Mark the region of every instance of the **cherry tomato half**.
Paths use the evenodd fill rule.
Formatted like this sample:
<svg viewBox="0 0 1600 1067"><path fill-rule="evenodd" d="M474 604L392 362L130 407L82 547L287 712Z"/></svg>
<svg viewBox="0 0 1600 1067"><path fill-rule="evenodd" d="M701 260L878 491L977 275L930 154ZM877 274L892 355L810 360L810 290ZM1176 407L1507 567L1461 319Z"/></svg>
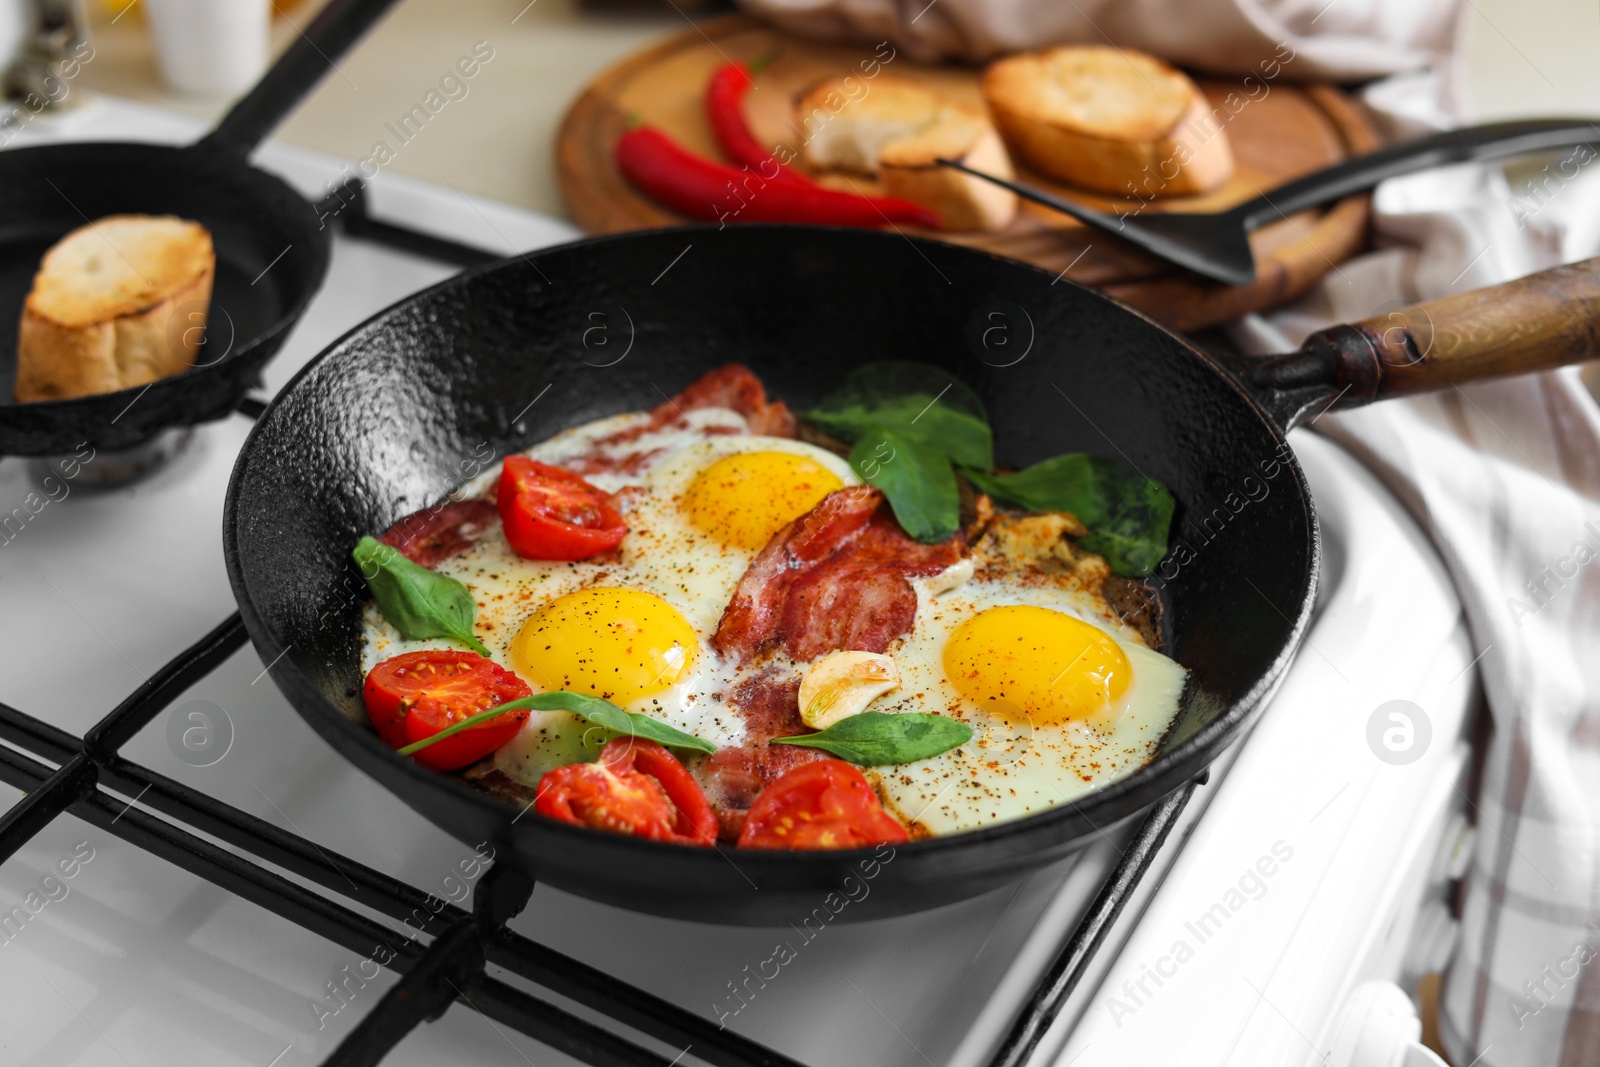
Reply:
<svg viewBox="0 0 1600 1067"><path fill-rule="evenodd" d="M804 764L781 777L756 796L737 842L740 847L771 849L847 849L883 843L901 843L909 840L905 829L885 810L861 771L841 759L825 759Z"/></svg>
<svg viewBox="0 0 1600 1067"><path fill-rule="evenodd" d="M586 559L616 548L628 529L608 494L568 471L521 456L511 456L505 460L497 494L497 506L509 544L518 555L530 559L570 561Z"/></svg>
<svg viewBox="0 0 1600 1067"><path fill-rule="evenodd" d="M697 781L663 745L642 738L618 737L607 744L596 762L561 766L545 773L538 784L535 807L538 813L563 822L659 841L708 846L715 844L719 824Z"/></svg>
<svg viewBox="0 0 1600 1067"><path fill-rule="evenodd" d="M369 672L363 689L367 714L385 742L398 749L424 739L469 716L510 701L531 695L531 688L516 675L476 653L440 650L405 653L381 662ZM528 711L512 711L466 729L415 753L412 758L422 765L438 770L453 770L478 761L508 742L527 720Z"/></svg>

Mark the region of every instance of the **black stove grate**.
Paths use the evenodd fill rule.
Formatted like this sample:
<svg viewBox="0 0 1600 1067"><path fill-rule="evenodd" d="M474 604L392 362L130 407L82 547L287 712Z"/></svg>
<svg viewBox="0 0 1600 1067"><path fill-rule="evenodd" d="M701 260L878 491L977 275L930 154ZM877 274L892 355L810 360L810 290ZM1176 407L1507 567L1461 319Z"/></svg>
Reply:
<svg viewBox="0 0 1600 1067"><path fill-rule="evenodd" d="M511 930L506 923L527 905L535 881L520 869L497 864L477 883L469 912L124 758L118 751L174 701L246 644L246 631L237 612L153 675L80 738L0 702L0 747L0 778L26 795L0 817L0 863L66 811L402 976L324 1061L325 1067L362 1067L379 1063L417 1024L438 1018L455 1002L594 1067L671 1067L688 1057L719 1067L804 1067L796 1061ZM1142 820L1122 857L1014 1020L988 1067L1021 1067L1048 1029L1187 804L1194 782L1161 800ZM491 254L370 218L360 182L350 182L322 205L353 236L465 266L494 260ZM657 1051L489 974L490 963L668 1048ZM355 909L352 903L416 928L430 939L422 941ZM245 399L238 410L253 418L264 409L260 400ZM292 874L327 892L309 888L279 872Z"/></svg>

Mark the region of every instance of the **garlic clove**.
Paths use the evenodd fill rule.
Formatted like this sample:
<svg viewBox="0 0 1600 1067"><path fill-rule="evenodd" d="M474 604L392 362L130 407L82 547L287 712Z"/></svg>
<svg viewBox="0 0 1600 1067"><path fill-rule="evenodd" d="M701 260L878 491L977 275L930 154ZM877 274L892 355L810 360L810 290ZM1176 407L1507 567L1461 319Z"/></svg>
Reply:
<svg viewBox="0 0 1600 1067"><path fill-rule="evenodd" d="M894 660L889 655L859 651L837 651L824 656L813 663L800 684L799 697L802 721L814 729L825 729L841 720L863 712L877 698L900 685L900 676Z"/></svg>

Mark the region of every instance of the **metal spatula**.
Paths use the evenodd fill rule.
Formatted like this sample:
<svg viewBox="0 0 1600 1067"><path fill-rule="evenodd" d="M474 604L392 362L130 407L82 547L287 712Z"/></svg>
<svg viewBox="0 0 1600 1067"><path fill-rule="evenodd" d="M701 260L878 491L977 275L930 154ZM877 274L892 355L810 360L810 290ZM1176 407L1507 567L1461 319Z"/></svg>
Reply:
<svg viewBox="0 0 1600 1067"><path fill-rule="evenodd" d="M1564 118L1501 122L1451 130L1400 143L1340 163L1291 182L1226 211L1217 213L1172 213L1131 211L1120 215L1097 211L1038 189L969 168L958 161L940 158L936 162L1004 187L1024 198L1060 211L1080 221L1128 241L1161 258L1227 285L1247 285L1255 279L1255 265L1247 234L1262 225L1301 210L1370 188L1385 179L1451 163L1500 159L1528 153L1581 145L1600 146L1600 120ZM1563 182L1576 174L1577 162L1554 179Z"/></svg>

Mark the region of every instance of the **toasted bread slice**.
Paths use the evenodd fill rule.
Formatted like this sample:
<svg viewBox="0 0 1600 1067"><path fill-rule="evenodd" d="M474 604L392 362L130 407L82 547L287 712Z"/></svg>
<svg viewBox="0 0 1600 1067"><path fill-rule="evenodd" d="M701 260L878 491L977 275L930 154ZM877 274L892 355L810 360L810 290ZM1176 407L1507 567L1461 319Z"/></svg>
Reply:
<svg viewBox="0 0 1600 1067"><path fill-rule="evenodd" d="M934 210L947 230L991 230L1005 227L1018 209L1014 193L934 163L937 158L950 158L1008 179L1013 173L1005 147L994 127L981 112L941 100L923 86L905 79L881 77L871 82L866 92L851 100L841 78L823 83L806 94L797 105L804 125L813 132L805 147L806 162L815 170L851 172L878 177L885 195L916 203Z"/></svg>
<svg viewBox="0 0 1600 1067"><path fill-rule="evenodd" d="M215 254L210 233L197 223L170 216L112 215L71 232L46 252L25 302L19 335L15 398L21 402L77 397L135 387L189 368L201 340L215 271Z"/></svg>
<svg viewBox="0 0 1600 1067"><path fill-rule="evenodd" d="M1233 172L1233 160L1225 132L1217 123L1202 93L1186 75L1150 55L1106 46L1068 46L1003 58L989 66L982 79L983 92L1007 145L1031 167L1063 181L1104 192L1145 198L1203 193L1220 186Z"/></svg>

